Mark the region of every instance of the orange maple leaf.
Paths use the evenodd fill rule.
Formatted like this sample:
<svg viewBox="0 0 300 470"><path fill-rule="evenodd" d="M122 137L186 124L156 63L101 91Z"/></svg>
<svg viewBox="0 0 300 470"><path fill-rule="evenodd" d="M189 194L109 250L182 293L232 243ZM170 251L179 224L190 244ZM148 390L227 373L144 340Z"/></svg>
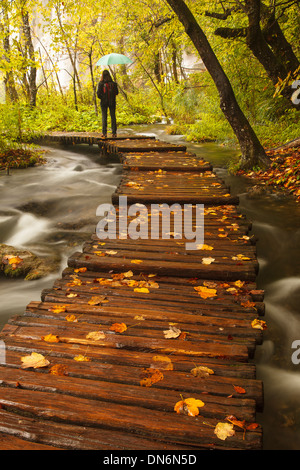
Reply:
<svg viewBox="0 0 300 470"><path fill-rule="evenodd" d="M114 331L118 333L122 333L127 330L127 325L124 323L115 323L111 325L109 329L112 331Z"/></svg>

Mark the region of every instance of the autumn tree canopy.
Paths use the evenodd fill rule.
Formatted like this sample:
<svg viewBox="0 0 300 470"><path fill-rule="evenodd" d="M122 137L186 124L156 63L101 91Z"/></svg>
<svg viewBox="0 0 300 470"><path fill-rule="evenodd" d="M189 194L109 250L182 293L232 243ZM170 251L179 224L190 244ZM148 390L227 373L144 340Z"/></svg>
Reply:
<svg viewBox="0 0 300 470"><path fill-rule="evenodd" d="M63 115L58 122L66 127L74 115L72 108L84 119L82 106L91 106L90 116L99 114L95 89L101 70L95 64L101 56L113 51L127 55L134 61L131 66L120 66L110 70L119 83L121 105L119 121L129 122L128 114L142 120L144 116L163 115L193 126L193 135L209 127L208 116L215 116L217 120L210 124L211 130L220 121L225 134L226 122L229 123L228 134L233 132L240 146L245 165L266 164L265 153L259 137L261 123L280 121L279 129L291 136L291 125L299 108L299 100L292 99L296 91L292 86L299 78L299 33L300 27L299 3L292 0L274 0L211 1L123 0L74 1L68 0L2 0L0 15L0 69L6 104L28 105L33 111L41 102L43 109L39 108L41 115L55 97L57 113L59 101ZM187 53L203 60L206 70L187 66L185 59ZM94 118L89 117L80 126L89 126ZM216 136L221 133L215 128ZM216 111L219 105L222 113Z"/></svg>

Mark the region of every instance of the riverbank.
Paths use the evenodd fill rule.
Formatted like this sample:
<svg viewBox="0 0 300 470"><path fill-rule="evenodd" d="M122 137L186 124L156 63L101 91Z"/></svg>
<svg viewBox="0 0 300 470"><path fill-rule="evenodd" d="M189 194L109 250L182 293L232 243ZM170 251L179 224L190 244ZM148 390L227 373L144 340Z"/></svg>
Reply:
<svg viewBox="0 0 300 470"><path fill-rule="evenodd" d="M41 150L34 148L24 148L21 146L17 148L15 144L11 144L13 145L4 149L0 149L0 169L5 170L13 169L18 168L18 169L23 168L31 167L38 164L44 164L46 161Z"/></svg>
<svg viewBox="0 0 300 470"><path fill-rule="evenodd" d="M242 170L238 170L235 174L248 177L257 182L255 191L268 192L271 190L279 191L295 197L296 201L300 203L300 146L296 147L284 146L274 150L268 150L267 152L272 162L271 166L266 170L256 169L246 172Z"/></svg>

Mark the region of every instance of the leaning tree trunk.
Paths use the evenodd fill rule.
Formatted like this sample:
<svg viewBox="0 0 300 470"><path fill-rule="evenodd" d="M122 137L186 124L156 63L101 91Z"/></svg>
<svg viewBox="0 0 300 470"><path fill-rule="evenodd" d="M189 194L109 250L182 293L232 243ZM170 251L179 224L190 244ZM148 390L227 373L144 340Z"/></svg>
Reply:
<svg viewBox="0 0 300 470"><path fill-rule="evenodd" d="M226 118L230 124L239 142L242 154L240 162L241 168L251 168L254 166L268 166L270 161L266 154L264 149L251 126L237 102L236 98L229 80L210 45L203 31L197 22L195 18L183 0L167 0L167 1L176 14L183 25L186 32L192 41L202 59L204 64L211 76L218 90L220 99L220 107Z"/></svg>

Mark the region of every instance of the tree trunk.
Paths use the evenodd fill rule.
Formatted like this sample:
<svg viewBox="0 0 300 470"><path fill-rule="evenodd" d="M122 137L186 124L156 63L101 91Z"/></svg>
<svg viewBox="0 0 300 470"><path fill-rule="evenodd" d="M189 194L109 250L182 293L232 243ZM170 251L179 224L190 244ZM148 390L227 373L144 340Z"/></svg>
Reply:
<svg viewBox="0 0 300 470"><path fill-rule="evenodd" d="M161 83L162 79L161 78L161 58L159 50L155 55L154 58L154 74L158 83Z"/></svg>
<svg viewBox="0 0 300 470"><path fill-rule="evenodd" d="M167 1L176 14L183 25L186 32L192 41L202 59L218 90L220 98L220 107L226 118L230 124L239 142L242 154L240 162L241 168L251 168L255 166L268 166L270 161L250 124L241 109L236 100L231 84L209 43L204 33L191 12L183 0L167 0Z"/></svg>
<svg viewBox="0 0 300 470"><path fill-rule="evenodd" d="M63 100L66 104L66 101L61 84L60 82L58 73L57 68L53 62L51 56L44 45L39 38L37 38L47 56L48 59L52 66L53 71L54 71L59 89L60 92Z"/></svg>
<svg viewBox="0 0 300 470"><path fill-rule="evenodd" d="M69 45L67 37L61 20L61 16L59 10L57 6L55 6L55 9L60 29L67 51L71 65L72 65L73 71L74 76L77 81L78 87L81 92L81 84L79 76L76 65L76 59L77 51L75 46L74 56L72 53L71 47ZM76 37L76 43L77 41L77 35Z"/></svg>
<svg viewBox="0 0 300 470"><path fill-rule="evenodd" d="M96 85L94 77L93 67L92 58L92 50L91 48L88 54L89 63L89 67L92 85L93 95L93 100L95 112L96 116L98 116L97 98L96 95Z"/></svg>
<svg viewBox="0 0 300 470"><path fill-rule="evenodd" d="M279 79L284 80L287 78L288 72L290 72L282 62L282 57L277 58L268 44L261 29L260 23L261 17L261 10L260 8L261 4L260 0L247 0L245 1L249 23L246 40L248 46L264 68L268 76L275 86L278 83ZM292 102L291 97L293 93L293 90L290 85L286 83L281 93L289 102L290 107L294 106L300 110L300 105Z"/></svg>
<svg viewBox="0 0 300 470"><path fill-rule="evenodd" d="M263 27L263 34L266 40L272 49L274 53L280 62L284 65L287 75L289 71L294 72L299 67L300 63L293 50L290 43L289 43L284 35L276 18L275 17L275 12L273 11L267 15L262 10L262 20L266 19L265 23Z"/></svg>
<svg viewBox="0 0 300 470"><path fill-rule="evenodd" d="M36 76L37 72L36 65L35 54L31 34L29 20L29 15L27 11L22 11L23 32L25 39L26 50L29 58L31 62L31 66L29 68L28 87L29 85L29 100L30 106L35 107L36 105L37 88L36 83Z"/></svg>
<svg viewBox="0 0 300 470"><path fill-rule="evenodd" d="M18 101L18 96L15 84L14 76L12 70L7 70L5 73L4 83L5 87L5 95L7 100L13 103ZM9 27L8 25L9 19L6 11L4 11L4 16L6 25L0 24L0 30L3 35L3 48L5 53L3 58L10 64L10 52Z"/></svg>
<svg viewBox="0 0 300 470"><path fill-rule="evenodd" d="M178 78L177 65L178 58L177 57L177 50L176 45L173 40L171 47L172 47L172 69L174 81L178 84L179 82Z"/></svg>
<svg viewBox="0 0 300 470"><path fill-rule="evenodd" d="M290 83L297 78L297 70L300 66L300 62L295 54L291 45L287 40L276 18L275 11L275 7L268 7L259 0L246 0L244 9L239 8L239 2L236 1L238 10L245 13L248 17L249 26L240 28L222 27L216 29L215 34L226 39L235 39L241 37L246 38L246 43L254 56L258 59L274 86L276 86L280 79L282 83L282 89L281 94L286 99L286 103L289 108L294 107L300 110L300 105L292 101L293 90ZM232 10L226 10L229 14L219 14L206 12L207 16L225 20L231 15Z"/></svg>

